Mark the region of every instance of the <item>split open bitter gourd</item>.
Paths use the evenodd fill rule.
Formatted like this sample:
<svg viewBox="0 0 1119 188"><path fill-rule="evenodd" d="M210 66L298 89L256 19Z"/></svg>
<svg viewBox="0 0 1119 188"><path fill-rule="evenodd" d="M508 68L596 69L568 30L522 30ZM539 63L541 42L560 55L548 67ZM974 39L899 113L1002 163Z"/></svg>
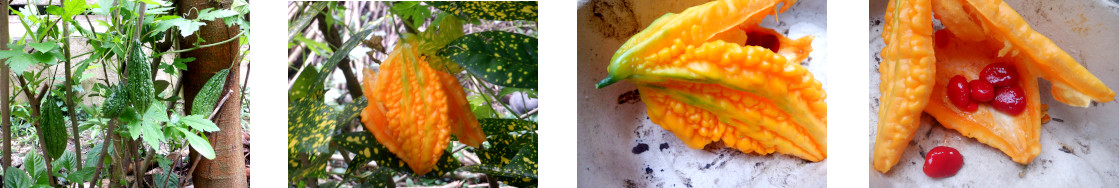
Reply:
<svg viewBox="0 0 1119 188"><path fill-rule="evenodd" d="M377 141L405 162L418 175L427 173L432 169L447 147L452 132L461 142L476 148L485 140L485 136L469 107L465 97L465 93L454 76L434 69L419 54L416 43L408 43L401 41L380 66L379 72L375 73L369 69L364 70L363 92L370 104L361 112L361 120L367 130L373 134Z"/></svg>
<svg viewBox="0 0 1119 188"><path fill-rule="evenodd" d="M940 122L944 127L958 131L965 136L976 138L979 142L984 143L1000 150L1009 156L1013 161L1026 164L1040 153L1040 140L1039 133L1042 115L1036 75L1024 66L1015 66L1020 77L1019 83L1025 95L1026 107L1022 114L1012 115L995 110L991 105L981 104L975 112L965 112L952 104L947 97L947 90L949 79L955 75L961 75L970 80L978 79L982 68L992 63L1007 62L1014 62L1008 57L997 57L998 43L986 44L978 42L969 42L964 39L955 37L952 33L943 30L936 32L937 69L935 85L928 105L924 110Z"/></svg>
<svg viewBox="0 0 1119 188"><path fill-rule="evenodd" d="M885 173L896 162L917 125L907 127L887 126L899 124L900 120L883 118L903 108L915 107L914 103L888 104L886 99L900 97L886 89L899 83L921 83L922 89L928 83L935 83L931 88L931 96L918 98L929 103L922 109L947 128L958 131L963 135L1000 150L1016 162L1028 165L1040 152L1040 128L1045 112L1040 101L1037 78L1044 78L1053 82L1052 95L1058 101L1072 106L1085 107L1092 101L1105 102L1114 100L1115 93L1048 38L1033 30L1015 10L1000 0L932 0L931 9L945 26L946 30L936 32L934 49L924 49L930 54L935 51L936 64L933 78L934 82L905 79L892 70L896 69L888 56L896 55L897 51L892 51L891 40L902 40L903 44L927 44L928 36L891 38L898 31L895 18L904 18L901 23L907 20L924 20L929 17L927 6L898 6L894 3L914 1L891 1L886 14L887 25L882 34L888 45L882 53L885 60L880 66L882 85L882 102L875 153L875 168ZM959 75L969 80L978 78L982 69L990 63L1006 63L1013 64L1019 77L1017 85L1021 86L1026 103L1022 113L1014 115L995 110L991 105L979 104L976 111L962 110L950 102L946 89L951 77ZM898 15L899 12L921 12L927 14L915 15ZM932 23L921 23L917 27L931 29ZM919 121L919 112L912 116L908 121Z"/></svg>
<svg viewBox="0 0 1119 188"><path fill-rule="evenodd" d="M796 1L762 0L720 0L689 8L678 14L669 13L657 19L644 30L631 37L614 55L608 68L610 75L596 86L600 88L622 80L627 80L637 85L652 121L675 134L691 148L701 148L712 142L722 141L728 146L746 152L765 154L776 152L793 155L811 161L826 160L826 95L821 84L800 63L811 51L811 36L793 40L758 25L767 15L782 12L793 5Z"/></svg>
<svg viewBox="0 0 1119 188"><path fill-rule="evenodd" d="M887 47L881 50L882 61L879 68L881 82L879 88L881 93L878 117L877 136L874 149L874 167L881 172L889 171L892 166L898 162L900 155L912 138L913 134L919 126L921 114L926 105L932 90L935 71L935 58L933 52L931 2L927 0L890 0L887 6L884 29L881 35Z"/></svg>
<svg viewBox="0 0 1119 188"><path fill-rule="evenodd" d="M953 14L952 17L957 17L958 22L944 22L947 29L957 35L973 35L990 36L990 40L997 41L1002 44L998 53L999 57L1007 56L1011 57L1022 66L1027 67L1041 77L1053 83L1052 92L1054 98L1061 102L1072 106L1087 107L1091 101L1106 102L1114 100L1116 94L1101 81L1058 46L1045 36L1033 30L1025 20L1012 7L1000 0L936 0L945 6L954 6L941 9L955 9L969 12L964 14ZM964 29L977 27L983 29Z"/></svg>

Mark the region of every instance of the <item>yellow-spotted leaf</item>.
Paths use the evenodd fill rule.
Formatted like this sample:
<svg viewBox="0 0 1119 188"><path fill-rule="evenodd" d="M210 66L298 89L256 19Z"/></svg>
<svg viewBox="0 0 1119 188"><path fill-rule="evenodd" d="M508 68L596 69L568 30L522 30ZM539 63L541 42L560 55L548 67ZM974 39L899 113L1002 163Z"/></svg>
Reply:
<svg viewBox="0 0 1119 188"><path fill-rule="evenodd" d="M536 38L520 34L500 31L487 31L467 35L457 39L445 47L440 53L479 77L488 82L502 86L518 88L537 88L538 47Z"/></svg>
<svg viewBox="0 0 1119 188"><path fill-rule="evenodd" d="M300 98L290 102L288 107L289 131L289 143L288 147L296 150L300 152L313 153L323 153L327 151L329 143L329 137L334 131L337 124L337 119L330 115L335 113L335 109L325 105L322 101L311 98Z"/></svg>
<svg viewBox="0 0 1119 188"><path fill-rule="evenodd" d="M487 20L514 21L512 20L526 20L537 21L537 1L454 1L456 2L443 1L439 2L424 2L439 9L461 17L482 19Z"/></svg>
<svg viewBox="0 0 1119 188"><path fill-rule="evenodd" d="M511 132L522 131L533 131L537 130L537 122L513 119L505 119L488 118L484 119L479 119L478 121L482 126L484 132L492 134L503 134Z"/></svg>
<svg viewBox="0 0 1119 188"><path fill-rule="evenodd" d="M411 168L402 160L392 153L375 139L373 135L363 132L353 132L349 133L341 134L332 137L333 142L340 148L355 154L350 167L353 168L355 164L364 164L374 160L379 167L393 169L393 171L414 174ZM425 174L418 175L437 177L460 167L461 163L454 159L449 146L432 169L431 171Z"/></svg>
<svg viewBox="0 0 1119 188"><path fill-rule="evenodd" d="M538 170L537 135L534 133L520 135L498 134L491 136L487 142L491 143L490 147L483 149L479 149L477 153L483 164L462 167L458 170L462 171L484 173L494 177L498 180L506 182L507 184L519 187L531 187L536 186Z"/></svg>

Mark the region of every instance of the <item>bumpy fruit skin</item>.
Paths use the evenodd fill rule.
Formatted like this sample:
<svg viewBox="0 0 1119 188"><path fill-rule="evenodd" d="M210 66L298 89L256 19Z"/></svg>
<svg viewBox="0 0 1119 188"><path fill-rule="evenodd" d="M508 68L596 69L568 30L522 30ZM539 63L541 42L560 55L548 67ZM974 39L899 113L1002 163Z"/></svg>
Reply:
<svg viewBox="0 0 1119 188"><path fill-rule="evenodd" d="M230 69L224 69L213 75L206 83L205 83L196 96L192 104L191 113L193 115L200 115L208 117L213 111L217 104Z"/></svg>
<svg viewBox="0 0 1119 188"><path fill-rule="evenodd" d="M936 60L933 52L931 2L927 0L890 0L887 6L885 21L882 37L886 45L881 54L883 61L879 66L880 78L881 82L879 86L881 93L876 140L874 148L874 168L881 172L887 172L898 162L899 158L919 125L922 111L928 103L929 98L933 88L933 79L936 74Z"/></svg>
<svg viewBox="0 0 1119 188"><path fill-rule="evenodd" d="M767 15L784 11L796 1L752 0L723 0L692 7L678 14L669 13L656 20L648 27L628 40L614 55L608 68L610 76L596 85L600 88L624 79L637 84L647 105L648 113L653 122L672 132L692 148L701 148L711 142L724 141L727 145L744 151L765 154L776 152L797 156L810 161L819 161L826 158L827 144L825 93L821 84L800 63L811 51L812 36L792 40L772 30L756 26ZM784 7L776 7L780 3L784 3Z"/></svg>
<svg viewBox="0 0 1119 188"><path fill-rule="evenodd" d="M126 90L123 89L123 86L112 87L109 97L104 101L106 101L101 108L101 113L103 117L108 118L115 118L119 116L121 111L126 107L128 101L127 96Z"/></svg>
<svg viewBox="0 0 1119 188"><path fill-rule="evenodd" d="M65 150L67 145L68 134L65 126L66 122L62 114L62 110L58 103L60 99L48 96L46 100L43 101L40 107L40 112L41 118L40 122L43 129L42 133L46 143L46 150L49 156L53 159L59 158Z"/></svg>
<svg viewBox="0 0 1119 188"><path fill-rule="evenodd" d="M1000 0L935 0L939 3L933 5L944 7L938 8L937 15L943 14L953 20L942 22L948 30L959 36L988 36L984 38L978 37L960 37L969 41L977 41L989 38L999 44L999 49L996 54L1000 57L1010 57L1009 62L1024 62L1017 65L1028 67L1025 69L1037 71L1035 74L1053 83L1052 94L1057 101L1073 106L1087 107L1091 101L1106 102L1114 100L1116 94L1101 81L1058 46L1045 36L1033 30L1022 16L1006 3ZM946 11L940 12L944 10L954 9L961 10L954 13Z"/></svg>
<svg viewBox="0 0 1119 188"><path fill-rule="evenodd" d="M1017 163L1027 164L1040 153L1040 130L1042 114L1037 76L1027 70L1022 66L1015 66L1020 77L1019 82L1025 98L1025 104L1024 111L1017 115L1013 115L998 111L991 105L980 105L975 112L964 112L956 107L945 97L947 84L953 75L963 75L967 77L978 77L983 67L989 64L999 62L1007 62L1008 57L997 57L998 44L974 42L968 42L955 36L950 32L941 30L936 33L937 41L936 47L938 63L933 97L929 99L929 104L924 110L946 128L955 130L968 137L974 138L980 142L1001 150Z"/></svg>
<svg viewBox="0 0 1119 188"><path fill-rule="evenodd" d="M376 73L368 69L364 70L363 92L370 104L363 110L361 115L364 126L383 145L391 152L406 162L415 174L425 174L432 169L448 145L450 135L453 131L464 143L476 147L486 139L479 124L468 109L465 94L455 77L447 73L438 71L430 67L423 57L419 57L415 44L401 42L380 66L380 71Z"/></svg>
<svg viewBox="0 0 1119 188"><path fill-rule="evenodd" d="M129 93L129 98L134 108L141 114L146 111L154 97L154 85L151 72L151 64L143 53L141 44L137 41L132 44L133 46L130 54L129 62L127 65L127 69L128 81L126 86Z"/></svg>

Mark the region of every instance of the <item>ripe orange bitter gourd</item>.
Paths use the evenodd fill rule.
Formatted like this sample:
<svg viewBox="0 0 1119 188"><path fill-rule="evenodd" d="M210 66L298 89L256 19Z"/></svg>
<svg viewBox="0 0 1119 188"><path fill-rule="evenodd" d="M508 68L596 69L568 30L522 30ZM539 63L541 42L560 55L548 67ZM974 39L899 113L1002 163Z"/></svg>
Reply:
<svg viewBox="0 0 1119 188"><path fill-rule="evenodd" d="M407 163L416 174L425 174L432 169L448 145L449 135L453 132L466 144L476 147L486 139L477 121L466 105L465 94L455 77L447 73L436 70L429 66L423 57L418 57L415 43L401 42L380 66L380 71L376 73L368 69L364 70L363 91L370 104L361 113L362 121L367 130L372 133L379 143Z"/></svg>
<svg viewBox="0 0 1119 188"><path fill-rule="evenodd" d="M711 142L722 141L728 146L747 152L767 154L775 151L800 157L807 160L818 161L826 159L826 96L821 84L799 63L810 53L812 37L789 39L772 30L756 26L766 15L783 11L792 6L796 1L754 0L720 0L690 8L678 14L669 13L654 21L651 25L628 40L614 55L608 68L610 76L597 84L600 88L622 80L627 80L638 85L651 120L674 133L690 147L698 149ZM780 3L784 3L784 7L776 7Z"/></svg>
<svg viewBox="0 0 1119 188"><path fill-rule="evenodd" d="M882 37L886 45L881 54L883 60L879 66L880 78L881 82L879 86L881 94L876 139L874 150L874 168L881 172L887 172L898 160L919 125L921 114L926 105L934 85L935 67L935 61L932 36L933 32L931 5L930 0L890 0L887 6L885 21Z"/></svg>

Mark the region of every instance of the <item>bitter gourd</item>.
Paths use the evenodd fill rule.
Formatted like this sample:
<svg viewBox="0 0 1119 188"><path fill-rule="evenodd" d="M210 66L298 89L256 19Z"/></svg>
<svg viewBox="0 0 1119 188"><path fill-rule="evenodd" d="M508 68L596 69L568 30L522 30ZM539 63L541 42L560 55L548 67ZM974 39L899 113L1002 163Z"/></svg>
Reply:
<svg viewBox="0 0 1119 188"><path fill-rule="evenodd" d="M1006 56L1013 57L1015 61L1020 61L1031 70L1035 70L1040 77L1053 82L1052 94L1058 101L1072 106L1087 107L1091 100L1099 102L1108 102L1113 100L1117 94L1080 64L1062 49L1045 36L1033 30L1025 20L1011 7L1006 3L1000 0L939 0L946 6L955 6L942 8L961 10L968 13L955 15L957 22L944 22L947 29L958 35L978 35L989 36L993 39L1003 44L998 52L999 57ZM983 30L971 29L977 25Z"/></svg>
<svg viewBox="0 0 1119 188"><path fill-rule="evenodd" d="M119 116L122 110L124 110L127 104L126 104L128 100L126 90L123 89L123 86L118 86L110 89L110 94L101 108L101 114L106 118L115 118Z"/></svg>
<svg viewBox="0 0 1119 188"><path fill-rule="evenodd" d="M130 52L127 67L128 82L126 87L129 94L129 98L133 106L138 112L142 114L146 111L154 97L154 85L151 72L151 64L147 59L142 50L142 44L138 41L134 41L132 44L133 46Z"/></svg>
<svg viewBox="0 0 1119 188"><path fill-rule="evenodd" d="M191 113L193 115L201 115L207 117L212 113L217 104L225 84L229 69L224 69L213 75L206 83L205 83L196 96L192 104Z"/></svg>
<svg viewBox="0 0 1119 188"><path fill-rule="evenodd" d="M638 85L651 120L677 135L691 148L701 148L708 143L721 140L729 146L747 152L766 154L776 151L814 161L826 159L826 95L821 84L800 63L811 50L812 36L792 40L774 31L756 26L767 14L783 12L796 1L734 0L721 0L689 8L679 14L666 14L624 43L614 55L608 68L610 75L596 86L600 88L622 80L627 80ZM780 3L784 3L784 7L775 7Z"/></svg>
<svg viewBox="0 0 1119 188"><path fill-rule="evenodd" d="M480 126L468 108L465 93L455 77L445 72L438 71L429 66L424 57L418 55L416 43L401 41L380 66L380 71L376 73L368 69L364 69L363 93L370 103L361 113L361 120L367 130L373 134L376 140L401 159L417 174L424 174L430 171L443 153L449 141L449 134L454 133L463 143L473 146L479 146L485 139Z"/></svg>
<svg viewBox="0 0 1119 188"><path fill-rule="evenodd" d="M49 96L41 103L40 110L40 121L47 154L53 159L59 158L65 150L67 145L68 134L66 128L66 121L63 116L61 107L58 105L60 100L58 97Z"/></svg>
<svg viewBox="0 0 1119 188"><path fill-rule="evenodd" d="M879 68L881 82L879 86L881 93L876 140L874 148L874 168L881 172L887 172L898 160L919 125L922 111L927 104L934 83L935 65L932 36L933 32L931 5L930 0L890 0L887 6L884 29L881 35L887 47L881 50L882 61Z"/></svg>
<svg viewBox="0 0 1119 188"><path fill-rule="evenodd" d="M961 75L968 79L978 79L981 71L987 64L1002 62L1015 62L1010 57L997 57L998 44L986 44L979 42L969 42L964 39L955 37L953 33L942 30L936 33L936 49L937 63L936 82L928 105L924 110L947 128L955 130L965 136L974 138L981 142L998 149L1010 156L1013 161L1023 164L1027 164L1040 153L1040 134L1041 118L1043 114L1040 105L1037 76L1024 66L1015 66L1020 77L1018 85L1023 89L1026 100L1026 108L1021 114L1012 115L995 110L991 105L981 104L976 112L964 112L950 102L946 91L949 79L955 75Z"/></svg>

